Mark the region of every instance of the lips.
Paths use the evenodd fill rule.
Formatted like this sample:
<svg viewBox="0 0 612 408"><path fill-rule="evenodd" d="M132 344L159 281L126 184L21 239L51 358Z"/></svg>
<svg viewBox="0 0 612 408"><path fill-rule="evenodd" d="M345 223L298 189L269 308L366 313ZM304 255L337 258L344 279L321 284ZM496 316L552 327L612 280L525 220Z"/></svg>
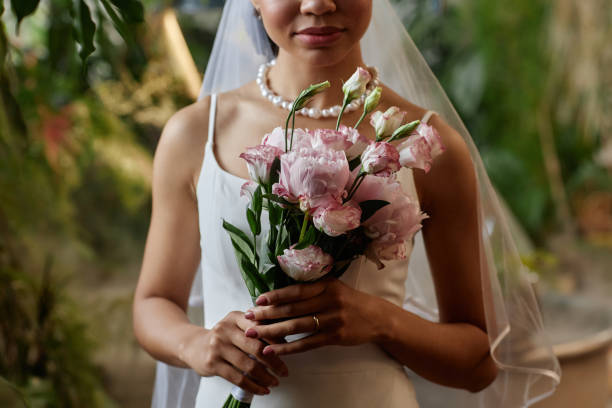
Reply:
<svg viewBox="0 0 612 408"><path fill-rule="evenodd" d="M327 35L332 34L343 31L343 29L338 27L328 26L323 26L319 27L309 27L300 31L299 31L295 34L323 35Z"/></svg>

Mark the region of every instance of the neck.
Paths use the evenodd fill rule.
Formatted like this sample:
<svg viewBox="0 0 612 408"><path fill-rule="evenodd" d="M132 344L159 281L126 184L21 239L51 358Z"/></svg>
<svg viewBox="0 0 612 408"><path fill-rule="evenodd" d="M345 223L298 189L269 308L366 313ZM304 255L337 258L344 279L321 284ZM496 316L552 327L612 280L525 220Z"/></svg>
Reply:
<svg viewBox="0 0 612 408"><path fill-rule="evenodd" d="M358 44L345 58L335 64L322 66L309 64L302 58L298 58L280 49L276 63L268 72L268 82L271 89L278 94L289 100L294 100L302 91L312 84L320 83L329 80L331 87L324 92L315 96L309 103L308 107L321 109L342 103L342 84L354 73L358 66L366 67L361 54L361 49Z"/></svg>

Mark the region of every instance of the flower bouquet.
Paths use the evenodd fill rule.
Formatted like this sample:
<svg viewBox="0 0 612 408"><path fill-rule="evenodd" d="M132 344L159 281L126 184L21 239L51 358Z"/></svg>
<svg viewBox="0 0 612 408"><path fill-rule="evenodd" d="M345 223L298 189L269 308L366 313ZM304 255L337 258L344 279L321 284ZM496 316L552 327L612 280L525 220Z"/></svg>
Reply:
<svg viewBox="0 0 612 408"><path fill-rule="evenodd" d="M313 282L327 276L340 277L355 259L363 255L383 268L382 260L405 259L407 243L421 227L421 221L428 216L421 212L419 205L403 192L394 174L403 166L429 171L431 161L445 149L435 128L417 121L403 124L405 115L397 106L383 112L377 111L370 114L370 124L375 128L376 140L372 141L359 133L357 129L365 117L377 108L383 88L377 87L365 98L363 114L353 128L341 124L342 113L350 102L362 96L371 77L367 70L359 68L343 86L344 99L335 129L302 129L294 127L296 112L304 107L313 96L330 87L329 81L313 85L301 92L293 104L284 128L278 127L263 137L262 144L247 149L240 157L246 161L251 180L242 185L241 195L251 199L245 213L251 231L244 231L223 220L223 227L228 232L243 279L253 300L263 293L297 283ZM253 396L236 386L223 407L248 407ZM262 231L262 217L265 213L269 221L269 231ZM406 139L397 147L390 142Z"/></svg>

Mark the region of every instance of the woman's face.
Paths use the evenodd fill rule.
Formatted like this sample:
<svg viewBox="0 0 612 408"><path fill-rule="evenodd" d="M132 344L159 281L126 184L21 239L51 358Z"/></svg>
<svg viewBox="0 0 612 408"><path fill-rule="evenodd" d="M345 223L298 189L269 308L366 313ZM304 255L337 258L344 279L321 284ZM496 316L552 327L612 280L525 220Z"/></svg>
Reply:
<svg viewBox="0 0 612 408"><path fill-rule="evenodd" d="M372 0L251 0L254 6L260 13L266 30L271 39L284 51L292 55L308 59L311 63L320 64L332 64L341 60L360 40L368 28L372 13Z"/></svg>

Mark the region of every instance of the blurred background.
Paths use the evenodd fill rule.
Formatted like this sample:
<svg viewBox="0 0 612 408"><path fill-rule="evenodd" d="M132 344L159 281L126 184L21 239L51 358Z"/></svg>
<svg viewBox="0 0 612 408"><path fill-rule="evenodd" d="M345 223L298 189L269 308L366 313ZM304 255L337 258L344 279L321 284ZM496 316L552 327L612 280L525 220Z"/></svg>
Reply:
<svg viewBox="0 0 612 408"><path fill-rule="evenodd" d="M224 1L220 0L0 0L0 279L0 407L149 407L155 363L134 341L131 325L131 300L139 269L150 215L152 158L163 125L174 112L196 99ZM407 28L445 88L476 141L492 181L516 217L525 264L529 266L546 325L562 365L564 378L556 394L538 407L611 407L610 351L612 315L612 9L610 0L515 0L508 2L485 0L404 0L395 2Z"/></svg>

